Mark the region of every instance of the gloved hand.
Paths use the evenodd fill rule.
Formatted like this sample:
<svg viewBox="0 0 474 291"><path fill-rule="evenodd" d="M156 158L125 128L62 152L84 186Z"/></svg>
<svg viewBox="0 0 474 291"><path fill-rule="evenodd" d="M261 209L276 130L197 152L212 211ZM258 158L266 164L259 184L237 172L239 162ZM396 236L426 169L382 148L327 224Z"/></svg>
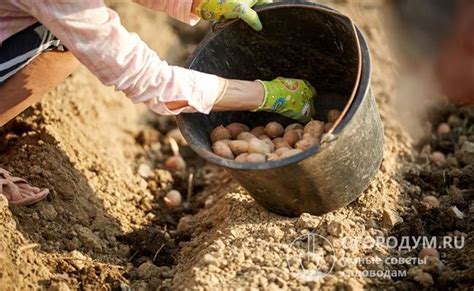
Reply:
<svg viewBox="0 0 474 291"><path fill-rule="evenodd" d="M224 19L229 19L240 18L248 24L255 30L258 31L262 30L262 25L256 12L252 8L253 6L273 2L272 0L202 0L195 11L198 16L205 20L220 21Z"/></svg>
<svg viewBox="0 0 474 291"><path fill-rule="evenodd" d="M264 100L261 106L254 111L265 111L278 113L284 116L304 122L310 121L315 112L313 100L317 93L313 86L304 80L294 79L289 79L280 77L270 81L264 81L256 80L264 86L265 92Z"/></svg>

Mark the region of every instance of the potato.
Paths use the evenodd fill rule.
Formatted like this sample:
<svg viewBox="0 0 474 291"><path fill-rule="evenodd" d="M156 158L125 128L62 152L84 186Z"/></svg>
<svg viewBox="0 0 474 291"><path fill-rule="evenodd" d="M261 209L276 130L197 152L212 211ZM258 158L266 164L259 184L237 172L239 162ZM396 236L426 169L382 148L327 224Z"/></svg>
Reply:
<svg viewBox="0 0 474 291"><path fill-rule="evenodd" d="M263 126L259 126L254 128L249 132L251 133L255 136L258 137L265 134L265 128Z"/></svg>
<svg viewBox="0 0 474 291"><path fill-rule="evenodd" d="M228 159L234 159L234 156L230 148L226 143L219 141L217 141L213 146L212 148L215 154L216 154L221 157Z"/></svg>
<svg viewBox="0 0 474 291"><path fill-rule="evenodd" d="M247 153L243 153L239 155L235 158L235 161L244 163L247 162L247 158L249 154Z"/></svg>
<svg viewBox="0 0 474 291"><path fill-rule="evenodd" d="M279 137L283 136L284 130L283 126L280 124L276 122L271 122L267 124L265 128L265 134L272 138Z"/></svg>
<svg viewBox="0 0 474 291"><path fill-rule="evenodd" d="M304 133L306 133L310 134L315 137L319 138L324 132L324 123L320 121L314 120L312 121L311 121L307 124L306 125L304 129Z"/></svg>
<svg viewBox="0 0 474 291"><path fill-rule="evenodd" d="M262 163L266 162L266 159L264 155L262 154L256 153L252 153L247 156L246 161L249 163Z"/></svg>
<svg viewBox="0 0 474 291"><path fill-rule="evenodd" d="M177 155L169 157L165 162L164 165L166 169L176 171L180 171L186 169L186 163L182 157L178 155Z"/></svg>
<svg viewBox="0 0 474 291"><path fill-rule="evenodd" d="M313 146L319 143L319 140L313 137L310 138L302 139L295 144L295 148L304 151Z"/></svg>
<svg viewBox="0 0 474 291"><path fill-rule="evenodd" d="M247 153L249 149L249 143L245 141L239 140L233 140L235 141L231 141L228 145L232 152L237 156L243 153Z"/></svg>
<svg viewBox="0 0 474 291"><path fill-rule="evenodd" d="M249 131L249 127L241 123L232 123L228 125L227 125L226 129L227 129L233 139L237 138L238 135L243 132L247 132Z"/></svg>
<svg viewBox="0 0 474 291"><path fill-rule="evenodd" d="M271 161L278 160L280 157L280 155L275 152L273 153L271 153L267 155L267 161Z"/></svg>
<svg viewBox="0 0 474 291"><path fill-rule="evenodd" d="M229 145L230 141L231 142L233 141L229 139L222 139L224 140L220 140L218 141L223 142L228 145Z"/></svg>
<svg viewBox="0 0 474 291"><path fill-rule="evenodd" d="M327 118L329 122L335 123L337 119L338 119L341 114L341 111L333 109L334 110L329 110L327 114Z"/></svg>
<svg viewBox="0 0 474 291"><path fill-rule="evenodd" d="M280 159L285 159L303 152L302 150L298 149L292 149L287 151L282 154L281 153Z"/></svg>
<svg viewBox="0 0 474 291"><path fill-rule="evenodd" d="M329 122L325 124L324 127L324 132L326 133L330 131L334 125L334 123L330 122Z"/></svg>
<svg viewBox="0 0 474 291"><path fill-rule="evenodd" d="M302 138L303 134L303 131L301 130L291 130L287 132L286 132L283 137L284 141L290 146L293 147L297 141L298 141Z"/></svg>
<svg viewBox="0 0 474 291"><path fill-rule="evenodd" d="M286 142L283 137L278 137L273 140L274 147L277 149L281 148L282 147L291 148L291 146L287 143Z"/></svg>
<svg viewBox="0 0 474 291"><path fill-rule="evenodd" d="M268 147L270 151L270 152L274 152L275 151L275 147L271 139L265 139L263 140L262 140Z"/></svg>
<svg viewBox="0 0 474 291"><path fill-rule="evenodd" d="M292 148L283 147L279 148L274 152L280 156L284 153L290 150L292 150Z"/></svg>
<svg viewBox="0 0 474 291"><path fill-rule="evenodd" d="M287 131L297 129L304 129L303 125L302 125L298 123L293 123L295 124L291 124L286 127L284 132L286 133Z"/></svg>
<svg viewBox="0 0 474 291"><path fill-rule="evenodd" d="M249 153L259 153L265 155L271 153L271 150L269 146L263 141L258 139L258 138L254 138L250 140L249 145Z"/></svg>
<svg viewBox="0 0 474 291"><path fill-rule="evenodd" d="M258 138L258 139L263 140L270 140L271 142L271 138L268 136L264 134L262 136L261 134Z"/></svg>
<svg viewBox="0 0 474 291"><path fill-rule="evenodd" d="M244 132L240 133L237 137L238 140L241 140L249 142L251 139L256 138L256 136L248 132Z"/></svg>
<svg viewBox="0 0 474 291"><path fill-rule="evenodd" d="M220 140L229 139L231 139L231 136L228 130L223 126L219 126L214 129L211 134L211 139L212 143L214 143Z"/></svg>

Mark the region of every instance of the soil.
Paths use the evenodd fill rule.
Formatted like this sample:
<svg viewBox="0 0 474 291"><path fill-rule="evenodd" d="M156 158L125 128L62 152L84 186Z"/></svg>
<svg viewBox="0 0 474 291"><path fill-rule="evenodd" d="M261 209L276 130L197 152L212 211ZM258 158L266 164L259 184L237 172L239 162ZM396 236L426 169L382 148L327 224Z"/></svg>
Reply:
<svg viewBox="0 0 474 291"><path fill-rule="evenodd" d="M153 114L142 106L133 104L122 94L103 86L86 68L81 68L40 102L0 129L0 165L40 187L47 187L52 191L47 200L29 207L13 207L0 196L0 285L2 290L47 289L51 290L88 289L144 290L167 289L334 289L359 290L363 288L384 289L471 289L474 281L474 255L472 219L474 213L473 108L444 105L431 114L432 129L425 131L429 137L415 144L397 121L392 102L396 97L398 66L390 49L383 13L384 1L325 1L353 18L366 34L371 47L373 64L372 87L384 123L385 137L385 157L379 173L359 199L343 209L318 217L304 214L296 218L287 218L270 213L257 204L250 195L220 169L201 160L176 136L174 119ZM121 1L107 1L121 15L124 25L136 32L165 59L174 64L181 65L208 29L206 23L191 29L158 13ZM413 258L419 255L421 244L411 244L415 249L404 251L380 243L371 248L349 247L343 244L345 238L401 238L418 236L464 238L463 248L438 248L439 258L429 257L426 263L387 264L386 258ZM294 240L309 234L325 237L314 256L301 257L301 248L306 245ZM165 167L166 160L173 155L169 135L178 140L180 153L186 162L186 168L176 171ZM319 270L330 274L319 280L305 281L298 274L302 264L307 270L317 265ZM172 209L166 206L163 198L170 189L178 190L184 198L181 206ZM357 276L363 271L407 271L404 276ZM444 122L450 124L450 132L439 135L437 126ZM444 153L445 161L433 160L434 151Z"/></svg>

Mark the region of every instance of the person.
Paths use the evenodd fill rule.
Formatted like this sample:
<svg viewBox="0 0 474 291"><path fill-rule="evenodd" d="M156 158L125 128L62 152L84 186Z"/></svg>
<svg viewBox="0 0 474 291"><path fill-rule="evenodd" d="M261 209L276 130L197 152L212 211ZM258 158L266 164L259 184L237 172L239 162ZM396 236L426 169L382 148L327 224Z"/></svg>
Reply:
<svg viewBox="0 0 474 291"><path fill-rule="evenodd" d="M234 111L266 111L275 112L300 121L309 121L314 111L312 100L316 94L315 89L305 80L280 78L270 81L254 81L232 80L170 65L164 61L135 34L128 32L121 24L117 13L106 7L102 0L69 1L65 0L5 0L0 2L0 84L0 91L16 92L19 86L26 82L23 75L29 76L31 68L42 68L40 74L56 81L51 81L44 77L35 79L45 86L31 85L31 89L23 90L23 94L0 94L0 121L10 119L36 96L45 92L41 89L65 78L70 72L69 67L73 68L74 64L57 64L59 56L44 63L49 52L67 51L99 78L103 83L125 93L135 103L144 103L157 114L174 115L187 112ZM253 6L273 2L265 0L133 0L138 4L167 14L189 25L194 25L201 19L216 21L239 17L257 31L262 30L262 24ZM0 167L0 192L7 196L10 204L28 205L44 199L48 194L48 190L30 186L24 179L15 177ZM49 69L54 65L60 68L56 71ZM14 98L21 99L12 105Z"/></svg>

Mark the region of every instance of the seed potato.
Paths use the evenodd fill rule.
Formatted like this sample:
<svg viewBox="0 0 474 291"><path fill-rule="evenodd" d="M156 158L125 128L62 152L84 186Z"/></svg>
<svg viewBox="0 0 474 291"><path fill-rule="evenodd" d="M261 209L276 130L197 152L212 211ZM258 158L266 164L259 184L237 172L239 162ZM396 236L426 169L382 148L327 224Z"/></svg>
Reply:
<svg viewBox="0 0 474 291"><path fill-rule="evenodd" d="M232 139L238 138L237 137L238 135L243 132L247 132L249 131L249 127L241 123L230 123L226 128L230 134Z"/></svg>
<svg viewBox="0 0 474 291"><path fill-rule="evenodd" d="M265 134L265 128L263 126L259 126L254 128L249 132L251 133L255 136L258 137Z"/></svg>
<svg viewBox="0 0 474 291"><path fill-rule="evenodd" d="M264 155L268 154L272 151L271 150L268 145L263 141L258 139L258 138L254 138L250 140L248 149L249 153L258 153Z"/></svg>
<svg viewBox="0 0 474 291"><path fill-rule="evenodd" d="M324 132L324 123L320 121L314 120L312 121L311 121L306 125L304 129L304 133L307 133L315 137L319 138Z"/></svg>
<svg viewBox="0 0 474 291"><path fill-rule="evenodd" d="M293 123L295 124L291 124L286 127L284 132L286 133L287 131L297 129L304 129L304 126L298 123Z"/></svg>
<svg viewBox="0 0 474 291"><path fill-rule="evenodd" d="M286 143L290 146L293 147L297 141L298 141L302 138L303 134L303 130L299 130L295 129L297 130L290 130L285 133L283 138Z"/></svg>
<svg viewBox="0 0 474 291"><path fill-rule="evenodd" d="M252 153L247 156L246 161L249 163L262 163L266 162L266 159L264 155L262 154L256 153Z"/></svg>
<svg viewBox="0 0 474 291"><path fill-rule="evenodd" d="M230 148L226 143L220 141L216 141L218 142L214 143L213 148L214 153L221 157L228 159L234 159L234 156Z"/></svg>
<svg viewBox="0 0 474 291"><path fill-rule="evenodd" d="M243 132L241 133L237 136L238 141L239 140L241 140L249 142L252 139L257 137L249 132Z"/></svg>
<svg viewBox="0 0 474 291"><path fill-rule="evenodd" d="M237 156L244 153L247 153L249 149L249 143L245 141L239 140L233 140L235 141L230 141L230 143L228 143L228 145L232 152Z"/></svg>
<svg viewBox="0 0 474 291"><path fill-rule="evenodd" d="M231 139L231 136L228 130L223 126L219 126L214 129L211 134L211 139L212 143L214 143L220 140L229 139Z"/></svg>
<svg viewBox="0 0 474 291"><path fill-rule="evenodd" d="M283 136L284 130L283 126L277 122L271 122L267 124L265 128L265 134L269 136L271 138L279 137Z"/></svg>

